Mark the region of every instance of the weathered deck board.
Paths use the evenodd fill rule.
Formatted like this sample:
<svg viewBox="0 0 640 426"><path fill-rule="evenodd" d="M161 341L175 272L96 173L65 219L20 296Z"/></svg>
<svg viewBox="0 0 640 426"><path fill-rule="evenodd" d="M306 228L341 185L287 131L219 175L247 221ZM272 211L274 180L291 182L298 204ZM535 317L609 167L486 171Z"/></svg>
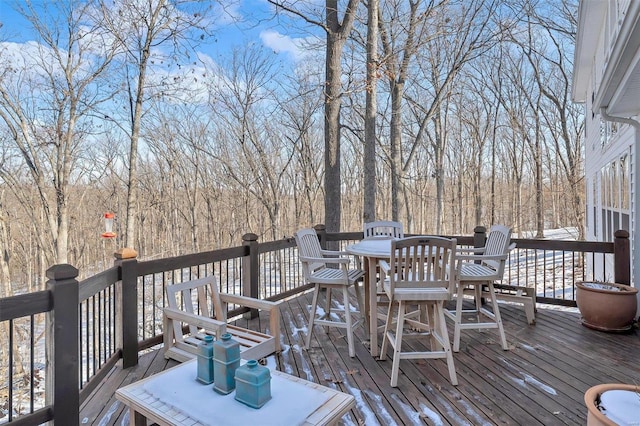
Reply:
<svg viewBox="0 0 640 426"><path fill-rule="evenodd" d="M441 360L401 361L398 389L389 387L391 360L379 361L370 357L363 328L357 330L356 358L349 358L346 338L341 330L316 327L309 352L303 349L311 293L307 293L281 304L283 353L269 359L279 370L355 395L357 405L343 420L344 424L389 425L394 424L497 425L582 425L586 423L586 412L582 395L592 385L607 382L640 383L640 363L636 360L640 348L640 335L636 329L626 334L601 333L581 326L577 311L539 306L536 325L528 325L522 308L516 305L500 304L510 350L502 351L494 331L463 330L460 352L454 355L459 382L457 388L450 385L445 361ZM139 365L124 371L117 366L82 407L81 420L83 424L118 425L128 423L128 413L114 397L115 389L176 364L164 360L161 349L140 356ZM242 320L242 324L267 333L268 319Z"/></svg>

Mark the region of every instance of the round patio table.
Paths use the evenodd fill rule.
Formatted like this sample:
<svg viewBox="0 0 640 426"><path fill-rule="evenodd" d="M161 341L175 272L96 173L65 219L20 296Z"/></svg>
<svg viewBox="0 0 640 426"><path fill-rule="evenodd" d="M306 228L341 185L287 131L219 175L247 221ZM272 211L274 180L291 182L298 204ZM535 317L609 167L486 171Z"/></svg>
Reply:
<svg viewBox="0 0 640 426"><path fill-rule="evenodd" d="M377 322L378 318L377 311L378 306L377 302L376 279L376 268L379 260L386 260L390 259L391 253L391 242L395 239L387 237L373 237L348 246L344 249L349 253L364 258L364 263L365 315L368 320L368 330L370 337L370 351L372 356L376 357L379 355L377 329Z"/></svg>

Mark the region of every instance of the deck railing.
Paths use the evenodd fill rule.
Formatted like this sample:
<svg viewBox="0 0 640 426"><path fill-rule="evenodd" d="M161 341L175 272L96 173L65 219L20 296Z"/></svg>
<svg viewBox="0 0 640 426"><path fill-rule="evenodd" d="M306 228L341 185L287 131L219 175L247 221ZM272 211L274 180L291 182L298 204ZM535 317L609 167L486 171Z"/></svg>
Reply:
<svg viewBox="0 0 640 426"><path fill-rule="evenodd" d="M125 369L136 364L139 352L155 347L162 342L162 310L166 303L164 287L171 284L214 274L221 291L277 301L310 288L304 284L293 238L259 244L256 234L245 234L241 246L151 261L138 261L133 250L123 249L116 252L114 266L79 283L77 269L70 265L55 265L47 271L47 290L0 299L0 327L3 343L0 347L0 401L7 400L6 404L0 406L0 423L34 425L53 420L59 424L71 425L79 422L79 406L119 360ZM628 232L618 230L615 243L516 239L517 248L510 255L505 281L508 285L534 287L539 302L575 306L575 282L582 280L614 281L625 283L630 282L630 258ZM336 245L341 248L362 238L362 232L327 233L321 224L316 229L322 245ZM486 228L478 227L474 235L457 237L460 245L483 246ZM237 308L228 315L251 318L256 313Z"/></svg>

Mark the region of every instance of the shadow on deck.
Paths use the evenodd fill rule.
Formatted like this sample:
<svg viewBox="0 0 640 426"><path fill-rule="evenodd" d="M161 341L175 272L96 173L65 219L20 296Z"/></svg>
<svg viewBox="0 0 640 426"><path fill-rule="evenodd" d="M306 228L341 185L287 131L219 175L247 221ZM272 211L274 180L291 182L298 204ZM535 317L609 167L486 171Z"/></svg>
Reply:
<svg viewBox="0 0 640 426"><path fill-rule="evenodd" d="M586 410L582 396L589 387L601 383L618 382L640 384L640 366L637 355L640 351L640 337L637 329L625 334L607 334L582 327L577 310L539 305L536 325L528 326L521 306L500 304L510 350L502 351L495 331L463 330L460 353L454 354L459 385L455 387L450 384L445 360L403 360L400 364L401 372L397 389L389 387L391 360L377 361L370 356L366 342L356 345L356 358L349 358L346 339L339 329L331 328L327 335L324 328L317 327L309 352L302 349L306 328L306 314L312 292L281 303L283 353L269 357L268 362L280 371L353 394L357 406L341 420L343 424L388 425L400 424L467 425L586 425ZM110 425L129 424L129 411L113 396L117 388L176 365L174 361L164 360L161 349L140 355L138 366L125 370L116 366L81 408L81 424ZM263 331L269 320L262 318L241 325ZM362 342L365 336L361 327L357 332L357 341Z"/></svg>

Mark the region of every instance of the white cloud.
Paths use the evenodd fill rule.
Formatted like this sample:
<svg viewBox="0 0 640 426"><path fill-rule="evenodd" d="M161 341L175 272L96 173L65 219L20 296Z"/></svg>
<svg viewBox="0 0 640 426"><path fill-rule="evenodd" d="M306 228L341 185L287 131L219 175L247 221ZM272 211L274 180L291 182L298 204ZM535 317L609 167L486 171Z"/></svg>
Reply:
<svg viewBox="0 0 640 426"><path fill-rule="evenodd" d="M23 43L5 42L0 42L0 61L8 65L5 70L10 69L10 73L3 73L3 78L5 78L5 85L11 79L14 84L20 82L22 78L27 77L31 80L37 77L44 78L48 75L63 75L62 71L55 60L55 53L50 49L33 41ZM60 55L65 56L67 51L60 50Z"/></svg>
<svg viewBox="0 0 640 426"><path fill-rule="evenodd" d="M299 61L309 54L313 47L313 41L317 44L317 40L315 37L309 38L293 38L273 30L265 30L260 33L260 38L265 46L272 49L276 53L289 53L295 61Z"/></svg>

